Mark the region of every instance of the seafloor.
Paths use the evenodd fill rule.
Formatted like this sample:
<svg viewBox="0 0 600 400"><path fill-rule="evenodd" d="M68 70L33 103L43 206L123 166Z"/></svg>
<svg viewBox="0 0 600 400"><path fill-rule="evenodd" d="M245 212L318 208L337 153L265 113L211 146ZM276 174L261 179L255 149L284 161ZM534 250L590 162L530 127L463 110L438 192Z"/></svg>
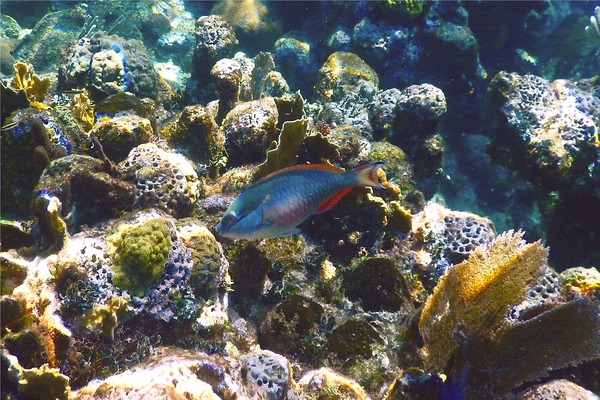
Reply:
<svg viewBox="0 0 600 400"><path fill-rule="evenodd" d="M1 143L1 399L600 399L600 6L592 1L273 1L102 1L0 1ZM300 234L264 239L231 239L231 231L215 229L231 202L253 183L278 170L298 164L326 164L348 170L373 162L383 162L379 175L383 188L355 187L327 212L311 216L299 226ZM307 183L296 179L280 179L288 194L276 206L288 211L312 198ZM256 209L270 207L270 190ZM242 208L235 217L245 218L254 208Z"/></svg>

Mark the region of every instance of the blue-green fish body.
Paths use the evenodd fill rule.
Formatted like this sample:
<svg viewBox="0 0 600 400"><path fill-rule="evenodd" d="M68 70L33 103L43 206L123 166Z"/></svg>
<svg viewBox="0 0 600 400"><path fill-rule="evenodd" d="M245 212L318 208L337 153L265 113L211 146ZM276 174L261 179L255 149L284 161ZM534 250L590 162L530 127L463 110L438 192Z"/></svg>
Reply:
<svg viewBox="0 0 600 400"><path fill-rule="evenodd" d="M228 238L251 239L279 237L299 233L297 226L313 214L324 212L332 206L354 186L368 186L381 188L376 172L383 163L378 162L372 164L364 165L348 171L324 164L298 165L277 171L260 180L242 193L229 207L215 230Z"/></svg>

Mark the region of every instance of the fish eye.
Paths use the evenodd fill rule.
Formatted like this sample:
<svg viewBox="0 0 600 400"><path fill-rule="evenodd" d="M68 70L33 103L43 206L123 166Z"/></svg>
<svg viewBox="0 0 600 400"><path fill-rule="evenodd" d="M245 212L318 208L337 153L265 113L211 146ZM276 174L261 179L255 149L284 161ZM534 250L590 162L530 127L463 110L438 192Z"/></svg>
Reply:
<svg viewBox="0 0 600 400"><path fill-rule="evenodd" d="M234 211L231 212L227 213L227 215L225 215L225 219L227 222L231 222L235 221L237 217Z"/></svg>

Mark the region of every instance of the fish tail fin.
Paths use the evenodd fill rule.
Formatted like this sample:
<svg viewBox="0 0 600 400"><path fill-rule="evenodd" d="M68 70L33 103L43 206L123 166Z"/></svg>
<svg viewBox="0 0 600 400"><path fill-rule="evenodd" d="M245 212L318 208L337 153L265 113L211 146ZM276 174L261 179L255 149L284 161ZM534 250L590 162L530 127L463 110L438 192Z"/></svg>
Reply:
<svg viewBox="0 0 600 400"><path fill-rule="evenodd" d="M374 163L363 165L352 170L356 175L357 185L364 186L368 186L377 188L385 190L384 186L380 183L378 175L378 171L380 167L385 163L382 162L374 162Z"/></svg>

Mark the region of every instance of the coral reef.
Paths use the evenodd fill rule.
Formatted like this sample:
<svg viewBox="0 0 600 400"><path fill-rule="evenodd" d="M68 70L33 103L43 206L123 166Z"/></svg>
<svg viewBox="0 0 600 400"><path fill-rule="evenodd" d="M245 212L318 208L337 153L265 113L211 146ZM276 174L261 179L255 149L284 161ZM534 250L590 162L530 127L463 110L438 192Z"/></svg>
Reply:
<svg viewBox="0 0 600 400"><path fill-rule="evenodd" d="M191 1L111 2L3 2L0 18L2 188L0 240L2 398L45 399L171 398L176 399L432 399L594 397L600 390L600 288L598 243L600 147L598 9L586 2L428 2L413 0L334 2ZM345 170L378 162L380 188L355 188L326 213L312 216L301 225L299 235L241 241L220 235L214 229L235 197L265 175L296 164L325 164Z"/></svg>

